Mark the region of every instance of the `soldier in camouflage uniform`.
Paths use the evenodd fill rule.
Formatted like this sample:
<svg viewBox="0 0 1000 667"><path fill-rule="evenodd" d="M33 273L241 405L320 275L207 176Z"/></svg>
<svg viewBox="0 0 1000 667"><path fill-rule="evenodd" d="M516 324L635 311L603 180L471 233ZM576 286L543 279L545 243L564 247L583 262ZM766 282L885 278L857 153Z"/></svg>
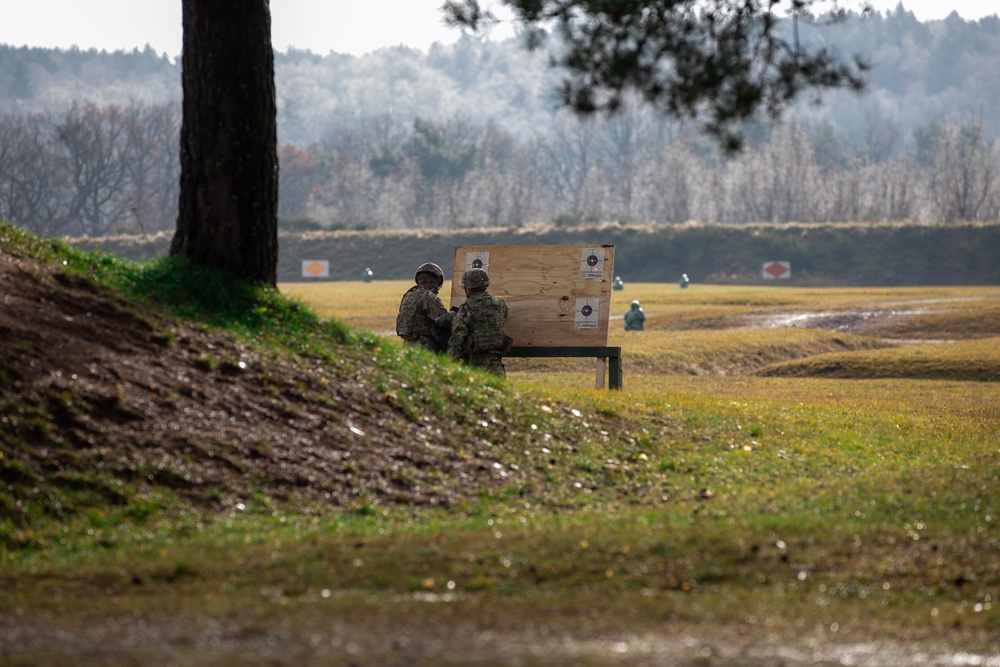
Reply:
<svg viewBox="0 0 1000 667"><path fill-rule="evenodd" d="M509 350L513 340L502 331L508 315L508 308L504 300L489 295L486 290L490 283L487 272L479 267L463 273L462 284L467 298L453 318L451 335L448 345L448 353L453 358L484 369L502 377L507 377L502 359Z"/></svg>
<svg viewBox="0 0 1000 667"><path fill-rule="evenodd" d="M437 265L429 262L421 265L417 268L414 279L416 284L405 293L400 303L396 325L396 333L406 342L419 344L433 352L442 352L446 350L451 329L452 313L445 309L437 294L444 282L443 270Z"/></svg>
<svg viewBox="0 0 1000 667"><path fill-rule="evenodd" d="M631 302L630 310L624 314L624 327L626 331L644 330L644 323L646 316L637 299Z"/></svg>

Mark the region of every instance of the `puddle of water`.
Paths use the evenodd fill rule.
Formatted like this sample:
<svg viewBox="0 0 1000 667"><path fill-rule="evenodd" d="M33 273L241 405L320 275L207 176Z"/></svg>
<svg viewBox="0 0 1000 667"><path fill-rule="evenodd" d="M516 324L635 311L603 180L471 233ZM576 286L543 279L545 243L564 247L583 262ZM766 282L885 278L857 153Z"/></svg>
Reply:
<svg viewBox="0 0 1000 667"><path fill-rule="evenodd" d="M869 328L891 319L926 314L934 312L928 309L915 309L911 310L853 310L817 311L756 315L750 315L746 317L750 323L749 328L812 328L847 333L851 333Z"/></svg>

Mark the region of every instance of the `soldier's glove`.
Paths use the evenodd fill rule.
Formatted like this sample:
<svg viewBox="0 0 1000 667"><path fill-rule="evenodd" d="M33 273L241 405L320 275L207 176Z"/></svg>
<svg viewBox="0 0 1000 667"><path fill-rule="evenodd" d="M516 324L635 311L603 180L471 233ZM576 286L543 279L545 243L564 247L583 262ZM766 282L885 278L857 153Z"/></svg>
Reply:
<svg viewBox="0 0 1000 667"><path fill-rule="evenodd" d="M450 308L450 312L455 313L456 313L459 311L459 307L457 306L453 306Z"/></svg>

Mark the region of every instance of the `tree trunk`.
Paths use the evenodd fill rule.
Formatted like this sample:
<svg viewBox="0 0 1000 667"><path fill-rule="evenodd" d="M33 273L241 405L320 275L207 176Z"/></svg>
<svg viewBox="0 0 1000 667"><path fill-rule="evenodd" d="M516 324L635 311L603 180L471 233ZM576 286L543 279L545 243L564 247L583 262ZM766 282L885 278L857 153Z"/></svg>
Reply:
<svg viewBox="0 0 1000 667"><path fill-rule="evenodd" d="M277 228L278 167L274 67L268 0L182 0L183 17L181 171L179 216L170 251L172 255L182 255L201 266L226 270L257 284L275 285L278 251Z"/></svg>

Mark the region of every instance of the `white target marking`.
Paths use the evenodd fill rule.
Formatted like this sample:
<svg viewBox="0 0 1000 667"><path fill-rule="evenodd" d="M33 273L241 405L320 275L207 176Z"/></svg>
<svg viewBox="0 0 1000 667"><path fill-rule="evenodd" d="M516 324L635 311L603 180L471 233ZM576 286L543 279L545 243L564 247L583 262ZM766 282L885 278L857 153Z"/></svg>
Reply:
<svg viewBox="0 0 1000 667"><path fill-rule="evenodd" d="M603 278L604 270L605 252L605 248L583 248L581 251L581 262L580 277L587 279L599 279Z"/></svg>
<svg viewBox="0 0 1000 667"><path fill-rule="evenodd" d="M471 252L466 254L465 269L467 271L474 268L480 268L488 272L489 272L489 252Z"/></svg>
<svg viewBox="0 0 1000 667"><path fill-rule="evenodd" d="M599 329L600 298L580 298L576 300L575 325L575 329Z"/></svg>

